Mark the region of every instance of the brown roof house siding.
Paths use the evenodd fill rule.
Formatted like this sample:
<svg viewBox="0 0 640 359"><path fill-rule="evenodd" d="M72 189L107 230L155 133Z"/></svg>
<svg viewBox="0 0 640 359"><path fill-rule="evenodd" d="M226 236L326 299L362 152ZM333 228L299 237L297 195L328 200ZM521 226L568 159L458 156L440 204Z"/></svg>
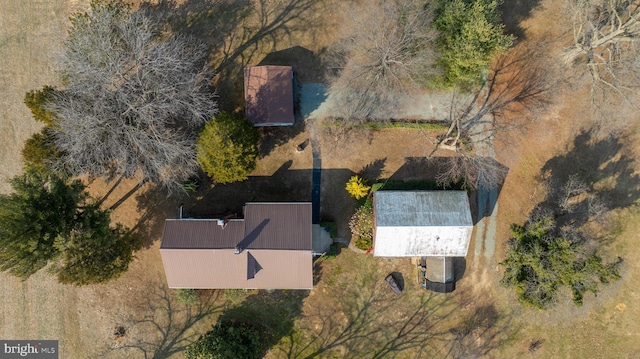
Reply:
<svg viewBox="0 0 640 359"><path fill-rule="evenodd" d="M256 126L289 126L294 124L293 70L291 66L256 66L244 68L244 80L245 110L247 119Z"/></svg>
<svg viewBox="0 0 640 359"><path fill-rule="evenodd" d="M248 203L245 207L245 220L232 219L228 221L215 219L199 220L189 219L167 220L160 249L169 288L225 289L229 288L260 289L311 289L313 285L312 272L312 244L311 203Z"/></svg>

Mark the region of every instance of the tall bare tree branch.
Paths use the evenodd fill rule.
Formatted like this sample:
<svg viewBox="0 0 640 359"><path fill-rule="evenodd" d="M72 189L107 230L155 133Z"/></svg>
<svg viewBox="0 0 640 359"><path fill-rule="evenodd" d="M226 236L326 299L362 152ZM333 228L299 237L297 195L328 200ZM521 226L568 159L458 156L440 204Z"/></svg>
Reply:
<svg viewBox="0 0 640 359"><path fill-rule="evenodd" d="M209 88L211 73L204 67L206 55L201 46L181 37L162 36L144 12L131 13L123 3L102 4L94 3L90 13L75 14L72 18L72 24L61 61L61 74L67 86L55 99L53 109L59 118L56 127L56 145L64 154L57 165L72 173L105 176L109 179L122 175L128 178L141 174L143 181L153 181L174 189L196 171L195 150L196 130L216 113L216 106Z"/></svg>

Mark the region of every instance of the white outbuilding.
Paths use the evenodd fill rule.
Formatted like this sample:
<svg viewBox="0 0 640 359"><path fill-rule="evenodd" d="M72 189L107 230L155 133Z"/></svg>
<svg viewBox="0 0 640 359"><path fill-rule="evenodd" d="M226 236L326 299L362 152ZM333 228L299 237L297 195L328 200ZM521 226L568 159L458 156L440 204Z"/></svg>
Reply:
<svg viewBox="0 0 640 359"><path fill-rule="evenodd" d="M382 190L374 192L374 229L373 252L374 256L391 257L463 257L467 254L473 228L468 195L465 191L386 191Z"/></svg>

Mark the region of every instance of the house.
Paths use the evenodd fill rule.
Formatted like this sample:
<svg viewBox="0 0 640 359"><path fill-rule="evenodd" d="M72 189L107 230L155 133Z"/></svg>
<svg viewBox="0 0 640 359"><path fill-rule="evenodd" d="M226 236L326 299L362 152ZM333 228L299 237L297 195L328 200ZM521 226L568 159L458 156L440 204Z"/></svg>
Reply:
<svg viewBox="0 0 640 359"><path fill-rule="evenodd" d="M294 124L293 70L291 66L255 66L244 68L244 75L245 112L248 120L256 126L290 126Z"/></svg>
<svg viewBox="0 0 640 359"><path fill-rule="evenodd" d="M395 257L418 257L429 256L462 257L466 256L473 228L468 196L465 191L375 191L374 196L374 237L373 242L374 256Z"/></svg>
<svg viewBox="0 0 640 359"><path fill-rule="evenodd" d="M247 203L244 208L244 219L166 219L160 251L169 288L228 289L311 289L313 285L312 268L312 244L311 203Z"/></svg>

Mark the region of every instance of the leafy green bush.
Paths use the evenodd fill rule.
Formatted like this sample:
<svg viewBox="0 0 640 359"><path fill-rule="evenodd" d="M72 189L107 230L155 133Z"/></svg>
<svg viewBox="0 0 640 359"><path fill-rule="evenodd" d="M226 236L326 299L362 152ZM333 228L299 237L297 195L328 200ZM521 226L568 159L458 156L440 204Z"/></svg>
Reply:
<svg viewBox="0 0 640 359"><path fill-rule="evenodd" d="M214 178L217 183L228 183L246 180L249 173L255 169L255 164L258 153L258 143L259 137L257 131L251 123L245 119L237 117L225 112L221 112L208 122L200 134L197 143L197 159L203 171Z"/></svg>
<svg viewBox="0 0 640 359"><path fill-rule="evenodd" d="M33 134L31 138L26 141L22 150L22 154L25 164L38 170L39 171L48 171L52 162L61 155L55 146L52 132L49 127L44 127L41 132Z"/></svg>
<svg viewBox="0 0 640 359"><path fill-rule="evenodd" d="M197 180L195 179L188 179L188 180L182 182L182 187L185 192L191 194L191 193L195 193L198 189L199 188L199 184Z"/></svg>
<svg viewBox="0 0 640 359"><path fill-rule="evenodd" d="M40 90L33 90L26 93L24 100L25 105L30 109L35 120L43 123L48 126L53 126L55 117L51 111L47 109L47 105L52 102L56 92L55 88L47 85L46 85Z"/></svg>
<svg viewBox="0 0 640 359"><path fill-rule="evenodd" d="M337 243L332 243L329 248L329 249L325 255L323 256L323 260L326 261L330 261L335 260L336 256L338 255L340 251L339 244Z"/></svg>
<svg viewBox="0 0 640 359"><path fill-rule="evenodd" d="M373 207L370 200L363 205L358 208L349 221L349 226L352 232L352 236L356 238L355 244L358 249L367 250L372 247L373 233Z"/></svg>
<svg viewBox="0 0 640 359"><path fill-rule="evenodd" d="M247 294L247 290L245 289L226 289L224 292L224 298L229 302L236 302L240 301L245 298Z"/></svg>
<svg viewBox="0 0 640 359"><path fill-rule="evenodd" d="M373 242L372 243L372 238L366 237L360 237L356 239L355 246L360 249L365 251L369 250L372 246Z"/></svg>
<svg viewBox="0 0 640 359"><path fill-rule="evenodd" d="M260 332L255 326L249 323L230 320L220 321L210 331L205 334L200 336L198 340L189 346L186 351L186 358L191 359L257 359L262 357L261 337Z"/></svg>
<svg viewBox="0 0 640 359"><path fill-rule="evenodd" d="M335 222L323 221L321 223L320 221L320 226L326 230L328 230L330 235L330 238L335 239L337 236L337 226Z"/></svg>
<svg viewBox="0 0 640 359"><path fill-rule="evenodd" d="M198 303L198 298L197 291L196 289L184 288L179 288L181 289L176 289L176 294L177 300L181 303L189 305L194 305Z"/></svg>

